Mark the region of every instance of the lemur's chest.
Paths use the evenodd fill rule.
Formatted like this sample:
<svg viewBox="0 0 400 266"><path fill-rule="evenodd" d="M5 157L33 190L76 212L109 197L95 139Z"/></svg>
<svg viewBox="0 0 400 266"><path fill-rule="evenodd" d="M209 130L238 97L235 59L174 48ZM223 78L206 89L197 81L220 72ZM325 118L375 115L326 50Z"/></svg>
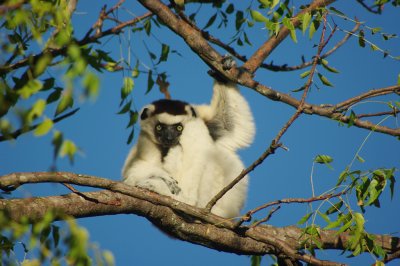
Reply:
<svg viewBox="0 0 400 266"><path fill-rule="evenodd" d="M179 182L179 179L181 179L182 172L184 171L184 167L185 167L183 159L183 151L182 146L178 145L169 149L167 154L163 157L162 162L162 168L166 171L171 174L171 176Z"/></svg>

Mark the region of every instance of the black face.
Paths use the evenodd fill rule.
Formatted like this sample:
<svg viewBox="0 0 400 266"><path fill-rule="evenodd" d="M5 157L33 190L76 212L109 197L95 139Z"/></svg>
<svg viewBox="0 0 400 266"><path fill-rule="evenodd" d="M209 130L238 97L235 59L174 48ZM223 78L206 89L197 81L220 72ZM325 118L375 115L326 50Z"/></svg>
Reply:
<svg viewBox="0 0 400 266"><path fill-rule="evenodd" d="M175 124L171 125L160 123L158 123L155 127L154 129L156 138L162 147L167 148L173 147L179 143L179 138L182 133L183 129L183 125L180 123Z"/></svg>

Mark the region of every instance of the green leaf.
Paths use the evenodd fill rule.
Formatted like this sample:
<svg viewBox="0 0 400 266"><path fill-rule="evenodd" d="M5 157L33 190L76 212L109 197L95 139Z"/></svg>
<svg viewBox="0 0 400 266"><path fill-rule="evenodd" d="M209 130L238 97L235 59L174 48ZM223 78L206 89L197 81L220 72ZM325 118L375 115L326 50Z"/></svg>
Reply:
<svg viewBox="0 0 400 266"><path fill-rule="evenodd" d="M159 62L167 61L170 50L170 47L166 44L163 43L162 46L160 58L157 64L161 63Z"/></svg>
<svg viewBox="0 0 400 266"><path fill-rule="evenodd" d="M329 224L330 222L331 224L331 222L328 215L325 214L320 212L321 211L317 211L317 213L320 217L324 219L325 222Z"/></svg>
<svg viewBox="0 0 400 266"><path fill-rule="evenodd" d="M376 28L372 28L371 31L372 34L375 34L381 31L383 29L379 27L374 27Z"/></svg>
<svg viewBox="0 0 400 266"><path fill-rule="evenodd" d="M305 228L305 233L311 236L312 236L316 237L315 236L319 237L320 235L320 228L318 226L314 225L310 225Z"/></svg>
<svg viewBox="0 0 400 266"><path fill-rule="evenodd" d="M361 47L365 47L365 35L363 30L360 30L359 33L358 38L359 46Z"/></svg>
<svg viewBox="0 0 400 266"><path fill-rule="evenodd" d="M124 77L123 81L123 85L121 89L121 99L125 99L132 91L134 87L134 80L130 77Z"/></svg>
<svg viewBox="0 0 400 266"><path fill-rule="evenodd" d="M116 265L115 262L114 256L113 253L107 250L106 250L102 252L102 254L106 263L106 265Z"/></svg>
<svg viewBox="0 0 400 266"><path fill-rule="evenodd" d="M279 5L280 0L272 0L272 5L271 3L270 7L272 10L278 3Z"/></svg>
<svg viewBox="0 0 400 266"><path fill-rule="evenodd" d="M308 76L309 76L309 75L311 71L309 70L306 71L300 74L300 76L302 79Z"/></svg>
<svg viewBox="0 0 400 266"><path fill-rule="evenodd" d="M127 144L130 144L132 142L134 135L134 127L132 127L132 129L129 135L127 140Z"/></svg>
<svg viewBox="0 0 400 266"><path fill-rule="evenodd" d="M246 32L243 32L244 39L245 43L246 43L251 46L252 45L250 41Z"/></svg>
<svg viewBox="0 0 400 266"><path fill-rule="evenodd" d="M225 12L228 14L232 14L234 11L234 6L231 2L226 9Z"/></svg>
<svg viewBox="0 0 400 266"><path fill-rule="evenodd" d="M320 80L324 85L328 86L333 87L333 85L325 76L320 73L318 73L318 76Z"/></svg>
<svg viewBox="0 0 400 266"><path fill-rule="evenodd" d="M151 32L151 21L152 20L148 19L146 20L145 20L144 24L144 28L147 35L149 36Z"/></svg>
<svg viewBox="0 0 400 266"><path fill-rule="evenodd" d="M395 38L398 36L395 34L382 34L382 36L385 41L393 38Z"/></svg>
<svg viewBox="0 0 400 266"><path fill-rule="evenodd" d="M348 127L349 127L353 126L356 119L357 119L356 115L352 109L350 116L349 117Z"/></svg>
<svg viewBox="0 0 400 266"><path fill-rule="evenodd" d="M379 47L376 45L375 44L371 44L370 46L373 51L375 51L379 50Z"/></svg>
<svg viewBox="0 0 400 266"><path fill-rule="evenodd" d="M139 60L137 60L136 64L131 74L132 76L132 78L137 78L139 75L140 74L139 69Z"/></svg>
<svg viewBox="0 0 400 266"><path fill-rule="evenodd" d="M393 200L395 185L396 180L395 180L394 176L392 176L389 178L390 182L390 192L391 200Z"/></svg>
<svg viewBox="0 0 400 266"><path fill-rule="evenodd" d="M41 244L45 244L44 243L47 239L51 232L51 227L49 226L45 226L47 227L43 227L45 228L41 231L39 239Z"/></svg>
<svg viewBox="0 0 400 266"><path fill-rule="evenodd" d="M73 44L73 45L68 46L68 50L67 52L70 57L75 60L80 59L81 57L81 50L78 45Z"/></svg>
<svg viewBox="0 0 400 266"><path fill-rule="evenodd" d="M148 74L148 78L147 81L148 85L147 87L146 94L150 92L154 85L154 81L152 75L152 71L150 70Z"/></svg>
<svg viewBox="0 0 400 266"><path fill-rule="evenodd" d="M347 17L345 14L334 7L330 7L329 10L330 10L337 14L341 16Z"/></svg>
<svg viewBox="0 0 400 266"><path fill-rule="evenodd" d="M51 128L52 128L54 124L52 120L48 118L45 118L42 123L40 123L34 131L33 134L36 136L41 136L47 134Z"/></svg>
<svg viewBox="0 0 400 266"><path fill-rule="evenodd" d="M292 40L296 43L297 43L297 39L296 32L293 28L293 30L290 30L290 36Z"/></svg>
<svg viewBox="0 0 400 266"><path fill-rule="evenodd" d="M40 81L35 79L36 80L30 80L20 89L16 92L24 99L27 99L32 95L36 93L42 89L43 85Z"/></svg>
<svg viewBox="0 0 400 266"><path fill-rule="evenodd" d="M54 87L55 79L53 78L48 78L44 80L43 86L41 90L42 91L46 91Z"/></svg>
<svg viewBox="0 0 400 266"><path fill-rule="evenodd" d="M138 118L139 117L138 112L130 111L130 119L128 124L127 127L128 128L132 126L137 122Z"/></svg>
<svg viewBox="0 0 400 266"><path fill-rule="evenodd" d="M364 226L365 222L364 216L360 213L357 212L353 214L353 219L354 217L356 227L356 231L361 232L365 231L364 230Z"/></svg>
<svg viewBox="0 0 400 266"><path fill-rule="evenodd" d="M306 12L302 18L302 33L304 34L310 23L312 17L311 13L307 12Z"/></svg>
<svg viewBox="0 0 400 266"><path fill-rule="evenodd" d="M240 30L241 26L244 22L245 21L243 11L237 11L236 13L235 22L235 26L236 30Z"/></svg>
<svg viewBox="0 0 400 266"><path fill-rule="evenodd" d="M306 88L305 85L304 85L299 88L291 91L293 92L297 92L302 91Z"/></svg>
<svg viewBox="0 0 400 266"><path fill-rule="evenodd" d="M356 158L359 162L364 163L365 161L361 156L357 154L356 157Z"/></svg>
<svg viewBox="0 0 400 266"><path fill-rule="evenodd" d="M58 88L54 88L54 91L51 93L49 95L46 100L47 103L49 104L58 100L60 97L62 93L62 88L56 87Z"/></svg>
<svg viewBox="0 0 400 266"><path fill-rule="evenodd" d="M335 233L338 235L342 233L348 229L349 229L352 224L353 224L353 220L351 220L349 221L339 228L339 230ZM331 229L329 228L324 228L327 229Z"/></svg>
<svg viewBox="0 0 400 266"><path fill-rule="evenodd" d="M121 109L117 114L123 114L129 111L131 107L132 102L131 100L127 102Z"/></svg>
<svg viewBox="0 0 400 266"><path fill-rule="evenodd" d="M94 74L90 72L88 72L84 77L82 81L82 84L86 91L89 97L97 97L99 91L100 83L99 78Z"/></svg>
<svg viewBox="0 0 400 266"><path fill-rule="evenodd" d="M203 29L204 30L211 26L215 21L217 16L217 14L216 12L213 16L212 15Z"/></svg>
<svg viewBox="0 0 400 266"><path fill-rule="evenodd" d="M297 42L296 32L293 24L290 18L286 17L284 17L282 21L284 25L288 28L290 32L290 36L292 40L293 40L296 44Z"/></svg>
<svg viewBox="0 0 400 266"><path fill-rule="evenodd" d="M58 226L52 225L52 236L55 249L57 247L59 243L60 235L59 229L61 229Z"/></svg>
<svg viewBox="0 0 400 266"><path fill-rule="evenodd" d="M68 108L69 108L73 106L73 101L72 92L71 90L67 90L62 96L58 104L56 109L55 116L57 116L63 112Z"/></svg>
<svg viewBox="0 0 400 266"><path fill-rule="evenodd" d="M257 22L263 22L265 23L269 21L266 17L262 15L259 11L255 10L250 10L250 14L253 20Z"/></svg>
<svg viewBox="0 0 400 266"><path fill-rule="evenodd" d="M68 156L69 159L72 164L74 161L74 157L77 151L77 148L75 144L70 140L64 140L61 146L60 152L60 156L63 157Z"/></svg>
<svg viewBox="0 0 400 266"><path fill-rule="evenodd" d="M337 220L333 221L329 223L328 224L325 228L324 226L324 230L326 230L331 229L339 227L342 223L340 220Z"/></svg>
<svg viewBox="0 0 400 266"><path fill-rule="evenodd" d="M339 73L339 71L335 68L328 65L328 61L324 59L322 59L321 62L322 66L329 71L333 73Z"/></svg>
<svg viewBox="0 0 400 266"><path fill-rule="evenodd" d="M308 221L311 216L312 216L313 212L309 213L303 216L297 223L299 225L301 225Z"/></svg>
<svg viewBox="0 0 400 266"><path fill-rule="evenodd" d="M346 168L344 171L343 170L339 176L338 181L336 185L337 186L338 186L344 182L349 174L348 171L348 167L346 167Z"/></svg>
<svg viewBox="0 0 400 266"><path fill-rule="evenodd" d="M53 135L52 144L54 147L54 153L53 155L55 159L58 156L59 152L60 149L63 142L63 134L59 131L55 130Z"/></svg>
<svg viewBox="0 0 400 266"><path fill-rule="evenodd" d="M44 55L40 57L37 61L34 66L34 76L37 77L41 75L46 69L51 62L53 58L52 57L52 56L48 54L44 54Z"/></svg>
<svg viewBox="0 0 400 266"><path fill-rule="evenodd" d="M251 266L260 266L261 264L262 256L254 255L252 255L251 258Z"/></svg>
<svg viewBox="0 0 400 266"><path fill-rule="evenodd" d="M327 155L320 155L322 154L318 155L314 158L314 162L322 164L328 164L332 162L333 162L333 158L331 156Z"/></svg>
<svg viewBox="0 0 400 266"><path fill-rule="evenodd" d="M315 33L318 29L320 25L320 21L319 21L316 19L314 19L310 25L309 32L309 38L312 39Z"/></svg>
<svg viewBox="0 0 400 266"><path fill-rule="evenodd" d="M148 53L151 59L154 60L158 57L153 53L150 51Z"/></svg>
<svg viewBox="0 0 400 266"><path fill-rule="evenodd" d="M45 100L41 99L40 99L36 101L27 115L27 120L29 123L33 121L35 119L41 116L42 116L43 113L47 105Z"/></svg>
<svg viewBox="0 0 400 266"><path fill-rule="evenodd" d="M383 187L380 187L379 184L378 180L374 179L370 182L370 184L368 188L369 194L369 199L367 203L365 203L365 206L368 206L374 203L376 203L375 202L381 194L383 189Z"/></svg>
<svg viewBox="0 0 400 266"><path fill-rule="evenodd" d="M325 213L328 215L332 214L339 211L343 205L343 201L339 201L339 202L330 207Z"/></svg>

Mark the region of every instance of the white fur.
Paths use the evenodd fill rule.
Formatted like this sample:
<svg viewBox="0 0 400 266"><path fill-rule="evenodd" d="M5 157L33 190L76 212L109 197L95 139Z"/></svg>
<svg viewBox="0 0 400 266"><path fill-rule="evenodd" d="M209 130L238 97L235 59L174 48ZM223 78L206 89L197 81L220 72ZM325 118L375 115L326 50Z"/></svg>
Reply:
<svg viewBox="0 0 400 266"><path fill-rule="evenodd" d="M231 84L226 85L215 82L214 87L214 93L210 105L194 106L198 117L180 115L176 116L165 113L157 115L153 118L147 119L141 122L141 130L137 144L130 152L125 162L123 170L124 182L133 185L143 187L192 205L200 207L204 207L215 195L240 174L244 167L236 151L239 148L248 146L253 140L255 130L252 113L246 101L241 95L236 86ZM228 218L237 217L246 200L248 178L247 176L235 186L213 207L212 212L220 216ZM181 122L184 127L180 140L180 144L170 149L167 155L162 159L153 134L154 126L159 122L174 124ZM207 126L209 122L222 126L218 138L212 137ZM163 179L172 183L177 180L177 185L180 189L179 193L173 194Z"/></svg>

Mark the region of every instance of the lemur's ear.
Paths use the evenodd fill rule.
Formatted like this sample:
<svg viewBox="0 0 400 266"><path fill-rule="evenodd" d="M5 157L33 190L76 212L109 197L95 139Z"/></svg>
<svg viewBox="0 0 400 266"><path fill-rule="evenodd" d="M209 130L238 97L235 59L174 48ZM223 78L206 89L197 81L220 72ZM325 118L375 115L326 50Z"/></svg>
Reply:
<svg viewBox="0 0 400 266"><path fill-rule="evenodd" d="M185 105L185 110L188 115L192 117L197 117L197 114L194 108L192 107L194 106L188 105L186 107Z"/></svg>
<svg viewBox="0 0 400 266"><path fill-rule="evenodd" d="M141 113L140 118L141 120L145 120L151 116L152 116L152 115L154 111L154 107L153 105L149 105L144 108L143 109Z"/></svg>
<svg viewBox="0 0 400 266"><path fill-rule="evenodd" d="M197 117L197 115L195 110L192 106L190 107L192 114L193 117Z"/></svg>

